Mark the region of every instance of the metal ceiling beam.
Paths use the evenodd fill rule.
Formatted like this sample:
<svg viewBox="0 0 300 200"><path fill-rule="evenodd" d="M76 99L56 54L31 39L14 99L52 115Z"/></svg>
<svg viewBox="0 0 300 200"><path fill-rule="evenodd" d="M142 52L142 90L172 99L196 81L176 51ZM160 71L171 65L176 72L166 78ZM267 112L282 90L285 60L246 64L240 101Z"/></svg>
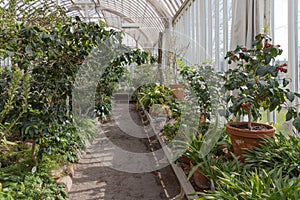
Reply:
<svg viewBox="0 0 300 200"><path fill-rule="evenodd" d="M169 18L171 18L171 16L166 12L165 11L164 7L161 3L156 0L148 0L148 3L152 5L152 6L158 14L162 19L164 21L164 25L167 26L169 25Z"/></svg>
<svg viewBox="0 0 300 200"><path fill-rule="evenodd" d="M187 6L190 2L191 4L191 0L185 0L182 4L180 8L178 10L174 16L172 20L173 25L178 17Z"/></svg>

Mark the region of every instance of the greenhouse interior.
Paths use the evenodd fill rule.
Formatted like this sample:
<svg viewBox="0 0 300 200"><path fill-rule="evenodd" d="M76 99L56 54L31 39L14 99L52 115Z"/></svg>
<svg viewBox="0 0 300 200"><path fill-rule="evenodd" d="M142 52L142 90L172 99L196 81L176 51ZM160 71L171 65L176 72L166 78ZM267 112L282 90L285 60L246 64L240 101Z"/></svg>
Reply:
<svg viewBox="0 0 300 200"><path fill-rule="evenodd" d="M0 200L199 200L203 199L230 200L300 200L300 91L299 87L300 47L300 3L295 0L45 0L0 0L0 151Z"/></svg>

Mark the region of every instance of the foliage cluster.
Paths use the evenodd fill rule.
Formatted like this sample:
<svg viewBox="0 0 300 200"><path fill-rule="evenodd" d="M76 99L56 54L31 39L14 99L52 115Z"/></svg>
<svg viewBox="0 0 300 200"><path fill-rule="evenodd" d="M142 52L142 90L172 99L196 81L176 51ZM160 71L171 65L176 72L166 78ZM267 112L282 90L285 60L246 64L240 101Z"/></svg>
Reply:
<svg viewBox="0 0 300 200"><path fill-rule="evenodd" d="M56 1L46 1L42 3L36 0L30 1L24 1L12 0L8 2L0 0L0 4L7 7L0 7L0 59L6 63L0 70L0 150L1 154L0 167L0 197L14 199L45 199L46 197L56 199L65 199L66 195L61 187L56 184L47 171L49 162L45 160L49 155L51 161L58 157L65 162L74 162L78 159L77 152L79 148L84 148L84 140L91 138L97 131L94 125L88 119L80 120L74 119L74 110L78 109L73 97L74 85L78 74L82 68L86 58L97 47L105 46L109 53L107 59L106 65L99 66L107 69L101 79L89 84L99 84L98 90L104 90L107 97L111 97L112 86L106 83L114 84L124 73L124 66L133 62L141 64L150 62L150 54L139 50L131 50L121 45L121 33L108 28L104 22L84 22L78 17L72 18L68 17L63 9L56 5ZM21 157L22 152L17 150L21 144L28 144L29 151ZM116 58L116 49L121 49L125 53ZM89 106L84 106L84 115L88 116ZM34 166L38 168L36 172L31 172ZM76 124L80 125L80 130L76 129ZM81 126L86 123L92 127ZM16 173L13 168L21 173Z"/></svg>
<svg viewBox="0 0 300 200"><path fill-rule="evenodd" d="M179 68L180 74L187 83L189 92L187 96L187 100L194 103L193 107L199 116L199 129L201 134L205 134L208 129L211 122L212 116L219 112L219 109L223 106L222 98L219 98L222 96L220 88L221 88L221 76L217 73L215 71L213 67L209 65L195 66L192 67L184 65L185 64L179 60Z"/></svg>
<svg viewBox="0 0 300 200"><path fill-rule="evenodd" d="M170 88L167 87L163 85L161 85L157 83L154 83L150 84L144 85L137 90L138 94L138 97L140 101L144 106L145 109L149 112L151 106L155 105L156 104L167 105L168 107L171 103L172 99L172 94Z"/></svg>
<svg viewBox="0 0 300 200"><path fill-rule="evenodd" d="M300 196L300 173L299 162L300 164L299 138L285 136L287 135L279 134L272 138L264 139L264 143L249 150L245 155L246 160L245 164L241 166L237 158L232 154L233 159L228 158L216 159L210 159L215 156L212 154L208 155L203 161L199 163L197 167L201 167L201 172L210 178L211 182L215 189L211 191L200 192L201 198L198 199L243 199L247 200L254 199L298 199Z"/></svg>
<svg viewBox="0 0 300 200"><path fill-rule="evenodd" d="M248 115L248 129L252 129L251 122L261 118L261 109L272 111L276 109L278 112L285 106L289 108L286 117L287 122L296 116L296 108L287 105L287 99L291 102L300 94L290 91L287 87L290 81L282 75L287 72L287 63L280 63L275 60L277 56L281 55L283 51L280 47L280 45L275 45L271 43L271 38L265 33L257 35L253 43L253 48L248 49L244 47L238 46L235 50L227 52L225 59L227 59L229 64L235 63L236 65L235 69L230 69L225 73L224 80L225 80L224 87L227 91L231 92L226 97L226 102L231 103L228 108L229 114L233 114L236 118L242 115Z"/></svg>
<svg viewBox="0 0 300 200"><path fill-rule="evenodd" d="M103 121L107 120L107 118L111 115L113 95L114 91L116 91L118 81L127 73L126 66L136 62L137 65L152 64L156 60L147 52L136 49L132 50L120 44L117 52L119 52L118 56L109 63L106 67L100 78L96 91L95 108L97 116Z"/></svg>

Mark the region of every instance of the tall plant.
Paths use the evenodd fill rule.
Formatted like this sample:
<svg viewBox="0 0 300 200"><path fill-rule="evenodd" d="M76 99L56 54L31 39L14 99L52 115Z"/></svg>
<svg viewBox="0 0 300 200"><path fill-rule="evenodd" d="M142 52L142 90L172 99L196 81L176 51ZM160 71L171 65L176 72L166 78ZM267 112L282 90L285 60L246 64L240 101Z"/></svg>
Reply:
<svg viewBox="0 0 300 200"><path fill-rule="evenodd" d="M226 101L230 103L229 108L230 113L237 117L241 115L248 115L248 129L252 129L251 123L261 117L261 110L269 109L271 111L276 110L280 111L286 104L287 100L292 102L298 94L289 90L287 87L290 81L285 78L280 79L287 71L287 63L275 62L276 57L282 54L283 51L280 47L280 45L275 45L271 43L271 38L265 33L257 35L253 43L253 48L248 49L245 47L237 46L235 50L227 52L225 59L227 59L229 64L234 64L235 68L227 70L224 77L225 82L224 87L227 91L231 92L226 97ZM289 108L286 116L286 120L290 120L295 114L295 108Z"/></svg>
<svg viewBox="0 0 300 200"><path fill-rule="evenodd" d="M7 140L5 139L12 134L14 127L21 121L19 121L23 114L27 112L28 107L29 87L29 74L27 73L23 75L21 71L19 70L14 71L14 73L10 72L5 72L4 70L0 69L1 78L0 93L2 97L0 105L1 106L0 119L0 144ZM18 104L22 104L19 106Z"/></svg>
<svg viewBox="0 0 300 200"><path fill-rule="evenodd" d="M30 77L29 90L26 100L28 101L28 108L21 116L18 123L14 123L15 136L22 140L28 140L33 141L33 156L36 164L36 155L43 155L45 153L51 153L55 150L64 149L61 153L69 151L76 151L79 142L72 116L72 92L75 79L79 68L93 48L107 40L117 37L109 43L112 46L119 42L115 31L109 30L103 22L95 23L86 23L82 21L78 17L74 18L67 17L63 10L58 7L52 6L51 2L47 2L47 6L33 7L31 5L39 1L10 1L9 10L0 9L0 19L1 23L0 28L0 42L1 46L0 51L0 55L1 59L11 59L11 65L7 67L15 74L17 69L21 70ZM16 93L16 100L19 100L13 106L15 113L11 112L6 113L6 118L2 119L2 123L7 123L8 119L12 119L17 116L22 112L21 108L23 103L20 97L20 93ZM0 106L4 107L6 102L2 101ZM36 154L36 145L39 152ZM23 18L28 17L26 21Z"/></svg>
<svg viewBox="0 0 300 200"><path fill-rule="evenodd" d="M189 96L189 100L195 100L195 104L196 108L199 113L200 122L200 126L204 126L202 128L203 134L207 131L209 123L212 115L216 113L221 104L221 98L219 98L221 95L221 81L220 83L221 78L219 74L215 72L214 68L208 65L191 67L189 66L185 66L183 62L180 61L179 64L180 74L187 82L191 91L191 95Z"/></svg>

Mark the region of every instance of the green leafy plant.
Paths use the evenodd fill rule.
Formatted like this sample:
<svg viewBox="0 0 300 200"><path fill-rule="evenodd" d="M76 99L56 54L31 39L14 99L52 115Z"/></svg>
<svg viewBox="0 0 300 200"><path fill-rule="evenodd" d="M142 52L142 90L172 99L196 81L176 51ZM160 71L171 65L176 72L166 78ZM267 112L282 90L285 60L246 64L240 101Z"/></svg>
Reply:
<svg viewBox="0 0 300 200"><path fill-rule="evenodd" d="M295 177L300 177L300 139L296 137L282 134L276 134L274 138L265 138L264 141L261 145L248 149L245 155L245 163L246 163L245 167L250 169L255 168L259 168L267 170L280 170L284 176Z"/></svg>
<svg viewBox="0 0 300 200"><path fill-rule="evenodd" d="M225 59L227 59L229 64L235 64L235 68L227 70L224 77L225 82L224 85L225 91L232 92L226 96L226 102L230 103L229 112L238 118L241 115L248 115L248 129L252 129L251 123L261 117L261 111L267 109L271 111L275 110L280 111L286 104L288 99L291 103L299 94L290 91L287 87L290 81L285 78L280 80L281 75L287 72L287 63L279 63L274 61L276 57L282 54L283 51L280 47L280 45L275 45L271 43L271 38L265 33L257 35L253 43L253 48L247 49L246 47L238 46L235 50L227 52ZM295 115L295 108L290 107L286 115L286 120L292 119Z"/></svg>
<svg viewBox="0 0 300 200"><path fill-rule="evenodd" d="M82 142L81 146L78 147L81 149L85 149L87 143L90 142L95 138L99 131L97 126L96 125L94 120L89 118L79 117L81 118L76 117L78 118L75 118L76 129L80 138L80 139Z"/></svg>
<svg viewBox="0 0 300 200"><path fill-rule="evenodd" d="M165 135L168 141L172 141L174 139L178 132L180 125L179 121L173 120L175 121L169 121L163 125L162 131L164 135L164 137Z"/></svg>
<svg viewBox="0 0 300 200"><path fill-rule="evenodd" d="M118 46L125 52L121 52L117 57L112 58L111 62L108 63L99 81L97 88L95 102L96 106L95 110L97 115L102 121L106 121L106 119L110 116L112 107L111 103L113 97L113 93L117 88L117 84L127 72L126 67L128 65L135 63L139 65L155 62L154 58L147 52L136 49L132 50L127 47L123 46Z"/></svg>
<svg viewBox="0 0 300 200"><path fill-rule="evenodd" d="M138 93L139 99L140 101L144 106L147 111L149 111L150 107L155 104L157 104L168 105L172 98L171 90L168 88L164 86L157 83L155 84L151 84L142 86L139 90Z"/></svg>
<svg viewBox="0 0 300 200"><path fill-rule="evenodd" d="M23 75L21 70L17 69L13 72L6 72L0 69L0 73L2 77L0 87L0 93L3 98L1 100L0 107L2 107L2 110L0 114L0 144L6 141L6 137L7 137L13 134L13 130L20 121L20 119L24 113L26 113L28 108L29 86L29 74L27 73Z"/></svg>
<svg viewBox="0 0 300 200"><path fill-rule="evenodd" d="M298 199L300 196L300 185L299 187L300 180L297 178L293 178L291 179L283 176L281 171L272 170L267 172L268 171L263 170L259 173L254 171L255 172L237 173L227 172L223 172L222 169L218 169L220 173L217 190L213 191L208 191L205 193L201 192L199 193L202 197L198 199L204 199L232 200L239 199L243 200L266 199Z"/></svg>
<svg viewBox="0 0 300 200"><path fill-rule="evenodd" d="M232 152L231 156L225 156L221 154L216 157L217 153L213 151L202 159L195 168L191 169L190 176L197 168L201 167L201 172L206 176L209 177L211 182L215 189L211 191L199 192L198 194L202 197L198 199L248 199L298 199L300 194L300 185L299 152L299 138L280 134L272 138L265 138L263 143L260 145L250 149L244 154L245 158L245 162L242 166Z"/></svg>
<svg viewBox="0 0 300 200"><path fill-rule="evenodd" d="M187 82L191 91L191 94L187 96L187 100L190 101L195 102L195 109L199 115L199 121L200 119L199 128L201 133L205 133L208 129L210 122L212 114L217 111L220 107L222 98L220 98L221 94L221 84L220 80L222 80L220 74L216 73L213 67L208 65L189 67L191 66L185 66L182 61L178 61L179 63L180 74Z"/></svg>
<svg viewBox="0 0 300 200"><path fill-rule="evenodd" d="M17 176L13 174L5 174L1 173L2 177L5 181L2 187L5 187L5 191L0 191L0 198L9 199L48 199L46 198L53 199L58 199L63 200L67 199L67 194L65 191L65 186L61 184L57 184L48 174L41 172L32 173L28 173L21 176Z"/></svg>
<svg viewBox="0 0 300 200"><path fill-rule="evenodd" d="M198 165L203 162L203 158L204 160L208 155L212 156L217 157L223 154L225 155L226 154L222 151L223 147L220 145L223 144L225 145L226 136L225 138L226 133L224 129L219 129L216 122L212 128L208 130L206 134L205 135L199 134L196 132L199 130L185 130L187 131L183 133L179 133L184 137L179 140L178 139L174 141L174 147L175 145L177 151L181 154L183 153L195 166Z"/></svg>
<svg viewBox="0 0 300 200"><path fill-rule="evenodd" d="M50 177L49 169L60 164L65 161L58 155L55 160L49 156L48 158L43 159L37 170L33 170L33 163L31 157L31 144L19 144L9 148L6 152L0 151L0 162L2 165L0 169L0 180L2 188L0 188L0 199L44 199L47 197L53 199L67 199L67 195L64 188L64 185L59 185Z"/></svg>

